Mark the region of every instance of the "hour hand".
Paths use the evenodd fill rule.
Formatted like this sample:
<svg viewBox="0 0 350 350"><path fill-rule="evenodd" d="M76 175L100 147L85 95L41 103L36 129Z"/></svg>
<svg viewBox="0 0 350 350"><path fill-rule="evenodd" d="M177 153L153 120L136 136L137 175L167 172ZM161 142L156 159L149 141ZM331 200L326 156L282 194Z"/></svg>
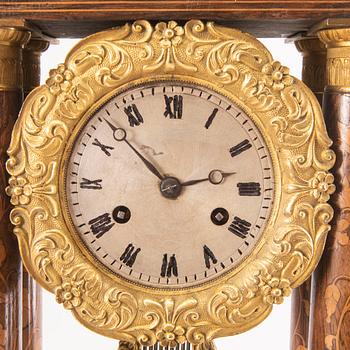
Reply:
<svg viewBox="0 0 350 350"><path fill-rule="evenodd" d="M209 173L208 177L200 179L194 180L190 180L185 182L180 185L184 186L188 186L196 184L202 182L208 181L213 184L216 185L221 184L224 180L227 177L231 175L236 174L236 172L223 172L219 170L215 169Z"/></svg>
<svg viewBox="0 0 350 350"><path fill-rule="evenodd" d="M106 119L105 120L108 125L109 125L113 132L113 136L116 141L120 142L124 141L136 154L142 161L151 173L152 173L156 176L161 180L163 180L164 176L159 172L157 168L142 155L127 139L127 133L125 129L117 127Z"/></svg>

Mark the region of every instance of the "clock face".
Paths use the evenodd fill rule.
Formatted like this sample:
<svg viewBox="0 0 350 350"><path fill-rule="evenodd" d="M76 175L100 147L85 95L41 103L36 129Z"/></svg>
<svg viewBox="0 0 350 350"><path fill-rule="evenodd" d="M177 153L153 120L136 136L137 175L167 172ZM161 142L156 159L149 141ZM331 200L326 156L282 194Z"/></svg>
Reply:
<svg viewBox="0 0 350 350"><path fill-rule="evenodd" d="M109 269L128 280L153 287L170 288L193 286L213 279L235 267L250 254L261 237L273 206L274 190L274 179L271 159L268 148L258 129L245 113L226 98L206 88L185 83L160 82L132 89L113 98L95 112L81 131L71 151L66 176L66 195L71 219L81 239L93 256Z"/></svg>

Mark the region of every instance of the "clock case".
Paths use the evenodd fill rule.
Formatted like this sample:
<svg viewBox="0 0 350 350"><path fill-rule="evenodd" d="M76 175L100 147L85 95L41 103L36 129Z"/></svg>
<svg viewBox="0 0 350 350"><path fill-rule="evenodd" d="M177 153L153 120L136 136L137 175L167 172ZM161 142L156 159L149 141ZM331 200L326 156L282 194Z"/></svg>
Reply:
<svg viewBox="0 0 350 350"><path fill-rule="evenodd" d="M272 59L271 55L261 43L251 36L237 30L195 20L189 21L183 27L172 21L154 25L141 20L133 23L95 34L79 42L71 51L63 64L52 70L46 84L35 89L26 99L12 134L6 167L11 176L7 192L15 206L10 214L24 264L28 270L43 287L55 294L58 302L71 311L82 324L100 334L138 345L150 346L158 342L163 346L173 347L186 341L192 343L196 349L208 348L214 338L236 334L252 328L268 316L274 304L278 304L309 276L321 256L333 211L327 202L330 194L334 192L333 176L327 171L333 166L335 159L317 100L304 84L290 75L288 69ZM180 289L157 289L131 283L107 270L91 256L78 238L69 218L65 196L64 177L70 149L80 130L92 113L111 97L134 86L161 80L185 82L207 87L225 96L245 112L257 126L268 147L272 158L275 181L275 195L273 209L261 239L252 252L239 266L220 277L202 285Z"/></svg>

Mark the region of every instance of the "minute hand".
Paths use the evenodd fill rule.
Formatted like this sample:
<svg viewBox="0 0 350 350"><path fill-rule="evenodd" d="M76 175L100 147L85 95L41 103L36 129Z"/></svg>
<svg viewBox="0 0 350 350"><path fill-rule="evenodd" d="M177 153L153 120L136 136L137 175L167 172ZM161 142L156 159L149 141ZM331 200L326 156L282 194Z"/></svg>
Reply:
<svg viewBox="0 0 350 350"><path fill-rule="evenodd" d="M116 127L116 126L111 123L106 119L105 120L110 127L113 131L113 136L115 140L119 142L124 141L136 154L142 161L149 170L161 180L164 178L154 165L150 162L127 140L127 134L125 129Z"/></svg>
<svg viewBox="0 0 350 350"><path fill-rule="evenodd" d="M143 157L141 153L135 149L133 145L129 143L129 142L126 138L125 140L126 144L134 151L143 162L148 169L161 180L163 180L164 177L161 174L152 163L150 163L147 159Z"/></svg>

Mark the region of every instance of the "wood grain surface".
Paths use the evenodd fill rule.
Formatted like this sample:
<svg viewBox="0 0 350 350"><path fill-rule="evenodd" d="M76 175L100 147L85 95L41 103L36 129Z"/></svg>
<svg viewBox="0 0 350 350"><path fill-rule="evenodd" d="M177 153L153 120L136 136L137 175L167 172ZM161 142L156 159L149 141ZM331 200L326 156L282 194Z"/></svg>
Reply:
<svg viewBox="0 0 350 350"><path fill-rule="evenodd" d="M5 162L7 158L6 152L10 141L11 131L18 114L22 101L22 91L0 91L0 350L22 350L21 337L21 316L22 284L22 265L18 250L18 246L16 238L12 231L12 227L9 220L9 215L11 208L9 197L4 193L8 183L7 173L5 169Z"/></svg>
<svg viewBox="0 0 350 350"><path fill-rule="evenodd" d="M303 55L302 78L303 81L315 94L320 104L322 104L323 93L326 82L326 46L316 37L300 37L293 40L298 50ZM306 350L308 345L309 335L310 300L311 293L311 277L299 287L293 291L292 298L291 331L291 335L290 350Z"/></svg>
<svg viewBox="0 0 350 350"><path fill-rule="evenodd" d="M338 0L325 1L311 0L300 1L292 0L283 1L275 0L266 1L260 0L172 0L164 1L154 0L150 1L142 0L94 0L76 1L60 0L48 1L0 1L0 18L8 18L15 19L22 18L27 19L37 26L46 34L56 37L81 37L124 22L138 19L159 20L165 20L174 19L180 21L192 19L212 20L239 28L261 37L273 37L281 35L288 35L308 29L314 24L326 18L350 16L350 2Z"/></svg>
<svg viewBox="0 0 350 350"><path fill-rule="evenodd" d="M333 171L337 188L336 194L332 196L332 205L335 211L335 215L332 224L332 229L329 233L325 251L318 267L313 276L311 305L309 350L349 350L350 346L350 270L349 266L350 260L350 93L324 92L323 108L328 131L330 136L334 142L333 148L337 156L337 161Z"/></svg>

